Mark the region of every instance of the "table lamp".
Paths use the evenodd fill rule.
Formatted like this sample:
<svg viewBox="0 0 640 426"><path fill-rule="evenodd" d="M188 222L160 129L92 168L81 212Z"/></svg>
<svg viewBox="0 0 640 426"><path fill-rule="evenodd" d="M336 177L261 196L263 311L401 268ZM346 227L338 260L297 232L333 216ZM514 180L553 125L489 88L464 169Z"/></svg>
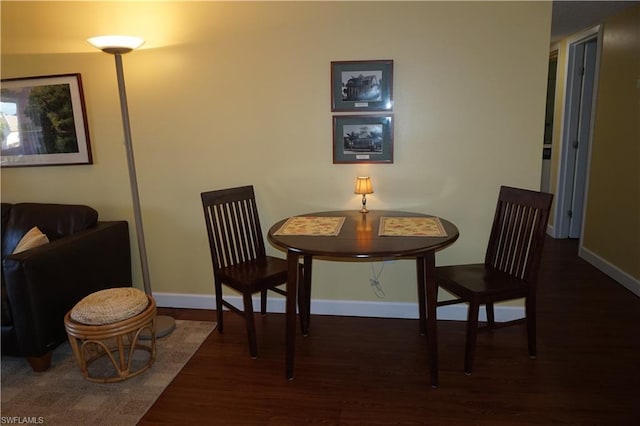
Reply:
<svg viewBox="0 0 640 426"><path fill-rule="evenodd" d="M355 194L362 194L362 209L359 211L362 213L368 213L369 210L366 207L366 195L374 193L370 177L357 177L356 181L355 190Z"/></svg>

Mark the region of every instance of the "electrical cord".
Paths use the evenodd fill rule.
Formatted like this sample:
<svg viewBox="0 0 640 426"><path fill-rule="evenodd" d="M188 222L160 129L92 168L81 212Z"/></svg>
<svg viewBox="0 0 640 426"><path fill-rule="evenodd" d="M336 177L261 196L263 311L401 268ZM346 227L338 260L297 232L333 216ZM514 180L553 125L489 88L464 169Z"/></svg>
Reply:
<svg viewBox="0 0 640 426"><path fill-rule="evenodd" d="M385 298L386 295L379 281L380 276L384 269L385 263L383 262L379 272L376 274L373 263L371 263L372 274L372 278L369 279L370 283L373 293L379 298Z"/></svg>

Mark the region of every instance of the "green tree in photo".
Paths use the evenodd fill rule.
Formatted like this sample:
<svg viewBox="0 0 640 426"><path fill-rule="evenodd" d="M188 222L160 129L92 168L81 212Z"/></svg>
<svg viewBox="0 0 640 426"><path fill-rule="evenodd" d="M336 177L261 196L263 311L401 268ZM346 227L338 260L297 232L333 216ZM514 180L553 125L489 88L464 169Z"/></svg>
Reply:
<svg viewBox="0 0 640 426"><path fill-rule="evenodd" d="M31 90L29 97L29 102L25 112L29 116L36 122L41 123L44 148L47 154L66 153L74 153L79 151L78 146L73 115L70 87L66 84L61 84L57 85L41 86Z"/></svg>

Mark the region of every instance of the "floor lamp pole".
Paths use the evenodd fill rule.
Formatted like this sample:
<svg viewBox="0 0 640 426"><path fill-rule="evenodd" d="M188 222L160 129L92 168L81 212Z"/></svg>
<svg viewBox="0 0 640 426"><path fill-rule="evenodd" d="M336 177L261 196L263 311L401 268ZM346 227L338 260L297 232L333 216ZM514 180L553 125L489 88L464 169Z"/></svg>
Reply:
<svg viewBox="0 0 640 426"><path fill-rule="evenodd" d="M141 266L144 289L146 294L152 295L143 226L137 179L132 142L127 99L125 85L122 58L122 54L118 52L114 53L121 109L124 134L132 199L133 203L134 217L138 247ZM175 327L175 322L173 318L168 316L156 316L156 337L162 337L172 332Z"/></svg>
<svg viewBox="0 0 640 426"><path fill-rule="evenodd" d="M127 156L128 168L132 199L134 212L134 217L139 254L141 265L144 288L145 292L150 295L152 294L146 250L138 188L137 177L132 142L127 100L122 61L122 56L119 52L114 54L115 59L123 126L126 152Z"/></svg>

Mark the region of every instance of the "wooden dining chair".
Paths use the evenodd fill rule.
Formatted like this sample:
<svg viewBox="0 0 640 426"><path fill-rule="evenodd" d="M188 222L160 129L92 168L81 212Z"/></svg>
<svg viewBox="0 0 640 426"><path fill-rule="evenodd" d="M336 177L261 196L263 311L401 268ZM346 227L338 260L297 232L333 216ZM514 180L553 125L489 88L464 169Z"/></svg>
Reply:
<svg viewBox="0 0 640 426"><path fill-rule="evenodd" d="M538 273L552 199L552 194L501 186L484 262L479 264L449 266L436 268L436 281L438 286L453 294L457 299L438 302L438 306L465 302L469 304L466 336L464 370L467 375L472 373L477 331L490 330L519 323L527 323L528 349L530 357L536 357L536 290ZM525 317L507 322L496 323L494 315L494 303L519 298L525 298ZM487 325L478 328L479 305L486 305Z"/></svg>
<svg viewBox="0 0 640 426"><path fill-rule="evenodd" d="M281 295L286 295L285 291L277 287L287 283L288 269L286 260L266 255L265 246L260 224L253 186L240 187L203 192L201 196L213 267L218 331L223 333L223 306L245 317L251 357L257 358L257 347L252 294L261 293L261 314L266 315L268 289ZM223 298L222 285L230 287L243 295L243 309L239 309Z"/></svg>

